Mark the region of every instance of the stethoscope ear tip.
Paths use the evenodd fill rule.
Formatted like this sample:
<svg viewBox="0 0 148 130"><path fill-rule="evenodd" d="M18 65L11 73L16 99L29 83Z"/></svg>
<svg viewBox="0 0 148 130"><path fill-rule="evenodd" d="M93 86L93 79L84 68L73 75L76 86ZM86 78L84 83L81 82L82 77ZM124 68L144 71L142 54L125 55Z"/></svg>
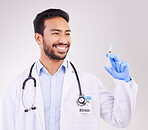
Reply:
<svg viewBox="0 0 148 130"><path fill-rule="evenodd" d="M29 109L25 109L24 112L28 112L30 110L36 110L36 107L32 107Z"/></svg>
<svg viewBox="0 0 148 130"><path fill-rule="evenodd" d="M26 109L25 108L24 112L28 112L30 110Z"/></svg>
<svg viewBox="0 0 148 130"><path fill-rule="evenodd" d="M36 107L33 107L30 109L35 110L36 110Z"/></svg>

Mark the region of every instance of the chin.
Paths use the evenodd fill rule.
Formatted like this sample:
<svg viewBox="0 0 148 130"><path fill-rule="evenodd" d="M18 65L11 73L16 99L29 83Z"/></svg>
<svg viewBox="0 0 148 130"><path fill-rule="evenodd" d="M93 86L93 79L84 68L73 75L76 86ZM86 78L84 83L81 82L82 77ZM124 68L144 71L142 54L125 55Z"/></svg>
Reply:
<svg viewBox="0 0 148 130"><path fill-rule="evenodd" d="M68 53L64 54L56 55L55 56L54 58L58 60L64 60L66 58L67 54Z"/></svg>
<svg viewBox="0 0 148 130"><path fill-rule="evenodd" d="M55 55L49 58L52 58L50 59L59 60L64 60L66 57L66 55L63 56Z"/></svg>

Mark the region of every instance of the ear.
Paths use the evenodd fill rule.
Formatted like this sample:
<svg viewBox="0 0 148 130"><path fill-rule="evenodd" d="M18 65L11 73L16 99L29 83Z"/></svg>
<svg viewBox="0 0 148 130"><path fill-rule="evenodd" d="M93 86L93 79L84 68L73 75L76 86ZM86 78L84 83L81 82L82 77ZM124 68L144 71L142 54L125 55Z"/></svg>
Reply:
<svg viewBox="0 0 148 130"><path fill-rule="evenodd" d="M40 46L42 44L43 40L43 38L41 34L37 33L36 32L34 38L35 36L35 40Z"/></svg>

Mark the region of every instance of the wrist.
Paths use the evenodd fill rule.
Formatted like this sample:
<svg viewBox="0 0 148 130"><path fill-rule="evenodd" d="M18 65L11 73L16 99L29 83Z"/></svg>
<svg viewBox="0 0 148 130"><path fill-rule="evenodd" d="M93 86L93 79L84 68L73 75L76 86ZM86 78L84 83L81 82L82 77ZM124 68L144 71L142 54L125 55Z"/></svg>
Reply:
<svg viewBox="0 0 148 130"><path fill-rule="evenodd" d="M132 80L130 76L125 79L123 80L127 82L128 82Z"/></svg>

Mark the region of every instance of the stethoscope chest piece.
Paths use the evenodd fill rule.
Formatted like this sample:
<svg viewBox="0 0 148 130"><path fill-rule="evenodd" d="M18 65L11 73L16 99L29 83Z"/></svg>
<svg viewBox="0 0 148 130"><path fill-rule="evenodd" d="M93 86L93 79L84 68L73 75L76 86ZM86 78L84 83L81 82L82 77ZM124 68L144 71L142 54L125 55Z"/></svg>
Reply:
<svg viewBox="0 0 148 130"><path fill-rule="evenodd" d="M87 100L86 99L84 96L79 96L78 101L77 99L77 103L79 106L83 106L86 105Z"/></svg>

